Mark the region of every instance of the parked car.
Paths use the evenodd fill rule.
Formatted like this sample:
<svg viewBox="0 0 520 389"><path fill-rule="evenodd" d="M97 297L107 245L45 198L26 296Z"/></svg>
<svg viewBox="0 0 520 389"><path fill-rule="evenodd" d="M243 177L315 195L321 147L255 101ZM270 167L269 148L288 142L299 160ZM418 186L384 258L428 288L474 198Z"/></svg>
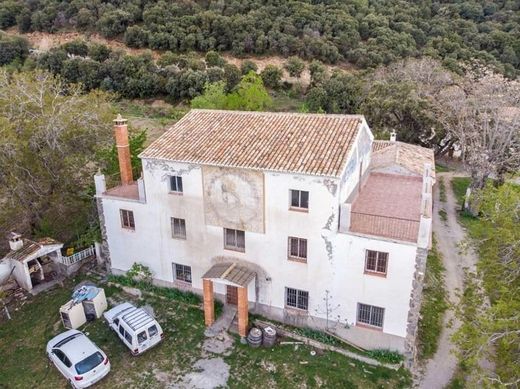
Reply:
<svg viewBox="0 0 520 389"><path fill-rule="evenodd" d="M133 355L138 355L158 344L163 339L164 335L162 328L156 320L147 312L143 308L138 308L129 303L123 303L105 312L104 316L111 329L115 331L123 342L131 351Z"/></svg>
<svg viewBox="0 0 520 389"><path fill-rule="evenodd" d="M65 332L55 337L47 343L46 351L49 358L61 373L69 382L73 388L87 388L105 377L110 372L110 363L108 358L104 352L99 348L84 334L80 331L72 329Z"/></svg>

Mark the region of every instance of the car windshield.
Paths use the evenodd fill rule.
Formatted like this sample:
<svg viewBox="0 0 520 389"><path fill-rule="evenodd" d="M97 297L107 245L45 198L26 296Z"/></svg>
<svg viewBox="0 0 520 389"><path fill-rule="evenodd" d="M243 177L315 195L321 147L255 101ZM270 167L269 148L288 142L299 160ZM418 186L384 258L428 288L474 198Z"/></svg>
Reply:
<svg viewBox="0 0 520 389"><path fill-rule="evenodd" d="M97 366L102 362L103 362L104 358L100 352L96 352L83 360L79 362L75 365L75 368L78 374L83 374L88 372Z"/></svg>

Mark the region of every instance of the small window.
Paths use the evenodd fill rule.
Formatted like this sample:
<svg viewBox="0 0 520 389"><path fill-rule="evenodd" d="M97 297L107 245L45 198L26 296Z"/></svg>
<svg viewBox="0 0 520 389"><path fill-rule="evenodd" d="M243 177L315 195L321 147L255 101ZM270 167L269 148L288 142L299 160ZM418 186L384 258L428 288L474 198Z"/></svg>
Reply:
<svg viewBox="0 0 520 389"><path fill-rule="evenodd" d="M386 275L387 271L388 253L375 251L371 250L366 250L365 269L365 273L375 273L377 274Z"/></svg>
<svg viewBox="0 0 520 389"><path fill-rule="evenodd" d="M137 335L137 339L139 344L141 344L147 340L148 338L146 332L147 331L143 331Z"/></svg>
<svg viewBox="0 0 520 389"><path fill-rule="evenodd" d="M127 332L125 330L125 334L124 336L126 340L128 343L128 344L132 345L132 339L131 335Z"/></svg>
<svg viewBox="0 0 520 389"><path fill-rule="evenodd" d="M121 209L120 211L121 219L121 224L123 228L135 230L135 225L133 211Z"/></svg>
<svg viewBox="0 0 520 389"><path fill-rule="evenodd" d="M309 206L309 191L291 190L291 208L293 208L303 210L308 210Z"/></svg>
<svg viewBox="0 0 520 389"><path fill-rule="evenodd" d="M307 258L307 240L302 238L289 237L288 242L288 254L290 259L294 259L306 262Z"/></svg>
<svg viewBox="0 0 520 389"><path fill-rule="evenodd" d="M158 330L156 326L157 325L152 325L152 326L148 328L148 332L150 337L151 337L155 336L158 332Z"/></svg>
<svg viewBox="0 0 520 389"><path fill-rule="evenodd" d="M186 239L186 230L185 219L176 218L172 217L171 219L172 237L178 239Z"/></svg>
<svg viewBox="0 0 520 389"><path fill-rule="evenodd" d="M119 332L124 338L125 334L125 330L123 326L121 324L119 327Z"/></svg>
<svg viewBox="0 0 520 389"><path fill-rule="evenodd" d="M190 283L191 285L192 280L191 271L191 267L189 266L178 264L173 264L174 276L175 280L181 281L183 282Z"/></svg>
<svg viewBox="0 0 520 389"><path fill-rule="evenodd" d="M358 307L357 322L362 324L371 326L379 328L383 327L384 312L384 308L358 303Z"/></svg>
<svg viewBox="0 0 520 389"><path fill-rule="evenodd" d="M296 308L302 310L308 310L309 293L306 291L299 290L291 288L286 288L286 306L293 308Z"/></svg>
<svg viewBox="0 0 520 389"><path fill-rule="evenodd" d="M245 250L245 232L243 231L224 228L224 248L226 249L244 252Z"/></svg>
<svg viewBox="0 0 520 389"><path fill-rule="evenodd" d="M117 317L114 321L114 323L117 327L119 323L119 319Z"/></svg>
<svg viewBox="0 0 520 389"><path fill-rule="evenodd" d="M181 194L183 193L183 188L182 177L180 176L170 176L170 192Z"/></svg>

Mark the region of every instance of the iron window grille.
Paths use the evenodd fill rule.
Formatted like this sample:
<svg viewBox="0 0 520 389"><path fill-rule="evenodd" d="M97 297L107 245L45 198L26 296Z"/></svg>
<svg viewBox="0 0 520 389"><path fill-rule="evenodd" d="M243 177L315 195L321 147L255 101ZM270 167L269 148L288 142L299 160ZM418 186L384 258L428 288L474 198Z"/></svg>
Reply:
<svg viewBox="0 0 520 389"><path fill-rule="evenodd" d="M176 280L192 284L192 280L191 267L189 266L178 264L173 264L174 268L174 272L175 280Z"/></svg>
<svg viewBox="0 0 520 389"><path fill-rule="evenodd" d="M308 311L309 292L286 287L286 306L298 309Z"/></svg>
<svg viewBox="0 0 520 389"><path fill-rule="evenodd" d="M171 219L172 235L173 238L182 239L186 239L186 230L185 219L176 218L172 217Z"/></svg>
<svg viewBox="0 0 520 389"><path fill-rule="evenodd" d="M367 325L379 328L383 328L384 313L385 309L380 307L359 303L358 302L358 307L357 322Z"/></svg>

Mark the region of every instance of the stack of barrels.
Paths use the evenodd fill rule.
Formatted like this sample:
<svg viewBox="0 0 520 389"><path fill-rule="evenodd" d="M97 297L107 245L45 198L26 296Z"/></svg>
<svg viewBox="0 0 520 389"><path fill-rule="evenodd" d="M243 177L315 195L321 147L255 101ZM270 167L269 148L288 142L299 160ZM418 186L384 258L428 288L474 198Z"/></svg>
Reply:
<svg viewBox="0 0 520 389"><path fill-rule="evenodd" d="M252 328L249 333L247 337L247 341L250 346L254 348L258 348L262 344L262 340L263 336L261 330L257 328Z"/></svg>
<svg viewBox="0 0 520 389"><path fill-rule="evenodd" d="M269 326L264 328L263 333L263 345L267 347L270 347L274 345L276 340L276 330Z"/></svg>

